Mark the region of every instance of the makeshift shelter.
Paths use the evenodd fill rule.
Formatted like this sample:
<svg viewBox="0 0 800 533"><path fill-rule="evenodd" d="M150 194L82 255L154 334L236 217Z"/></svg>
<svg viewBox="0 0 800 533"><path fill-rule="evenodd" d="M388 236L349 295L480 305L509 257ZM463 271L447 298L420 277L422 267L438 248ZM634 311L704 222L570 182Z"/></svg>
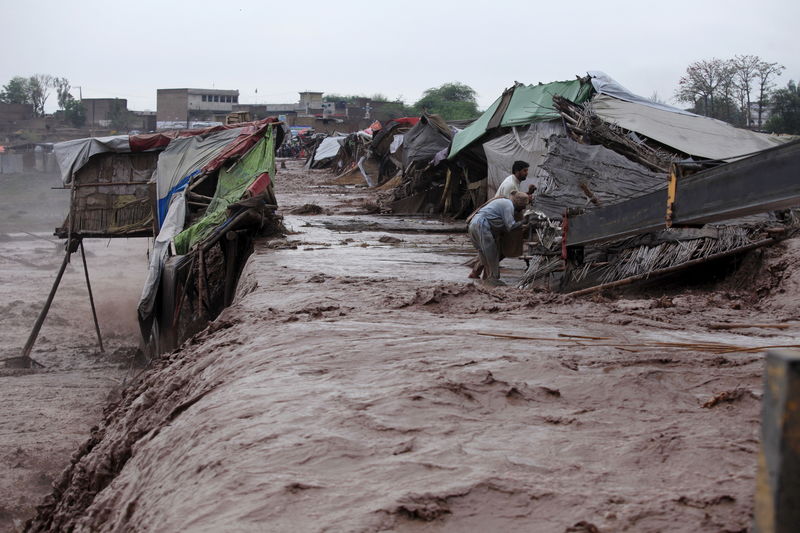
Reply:
<svg viewBox="0 0 800 533"><path fill-rule="evenodd" d="M419 121L419 117L406 117L391 120L383 125L373 136L368 157L376 160L378 164L378 170L376 178L377 186L392 178L401 170L405 143L405 134L413 128Z"/></svg>
<svg viewBox="0 0 800 533"><path fill-rule="evenodd" d="M549 139L547 156L535 171L541 183L531 209L539 219L528 257L530 264L520 286L528 286L565 269L561 252L561 216L568 211L596 209L642 196L666 187L668 177L676 172L685 175L776 146L781 140L647 100L631 93L603 73L590 72L591 80L596 93L592 99L580 104L558 95L553 98L555 107L561 115L567 137L554 136ZM706 227L703 231L687 228L678 228L587 248L579 260L580 268L567 268L567 276L554 278L562 290L570 290L578 286L609 282L745 248L758 239L765 226L775 222L775 216L765 215ZM793 217L777 216L793 225Z"/></svg>
<svg viewBox="0 0 800 533"><path fill-rule="evenodd" d="M439 172L424 174L424 179L407 171L400 190L393 192L394 200L391 206L392 212L418 212L431 210L463 218L493 194L499 184L509 173L515 157L538 162L542 160L546 151L542 140L554 133L564 134L561 117L552 100L554 95L562 95L579 102L585 101L592 94L592 87L588 77L569 81L532 85L516 84L505 91L479 118L460 129L449 132L452 140L446 152L435 161ZM430 140L432 146L440 146L435 131L424 139ZM438 130L447 137L444 128Z"/></svg>
<svg viewBox="0 0 800 533"><path fill-rule="evenodd" d="M284 136L284 125L271 117L257 122L154 134L82 139L55 144L54 151L65 183L71 190L70 213L57 235L67 239L67 251L60 272L24 350L23 357L28 357L71 254L81 247L83 238L149 236L155 237L148 274L138 308L141 329L145 343L154 353L172 348L183 338L199 328L230 302L239 272L249 252L251 235L269 225L277 226L272 180L275 174L274 155ZM102 350L102 339L95 314L97 334Z"/></svg>
<svg viewBox="0 0 800 533"><path fill-rule="evenodd" d="M401 174L383 185L385 192L379 195L379 203L384 210L402 214L406 214L435 212L441 209L450 210L449 205L445 208L442 204L449 169L446 163L446 157L453 135L460 130L437 115L423 114L412 127L402 136L402 151L400 159Z"/></svg>

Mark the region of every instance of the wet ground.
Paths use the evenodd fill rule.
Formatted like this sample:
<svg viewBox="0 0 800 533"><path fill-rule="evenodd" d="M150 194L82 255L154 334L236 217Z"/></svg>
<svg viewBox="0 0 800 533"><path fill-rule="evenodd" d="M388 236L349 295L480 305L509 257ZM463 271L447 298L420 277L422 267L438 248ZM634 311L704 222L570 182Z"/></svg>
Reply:
<svg viewBox="0 0 800 533"><path fill-rule="evenodd" d="M115 402L59 484L57 498L34 523L35 529L237 531L746 531L751 522L763 358L751 348L795 343L798 314L790 256L799 254L796 243L762 258L764 275L715 287L574 299L541 291L485 288L469 282L464 262L474 254L460 223L372 215L371 192L359 187L330 186L325 172L302 173L293 162L278 175L276 192L290 232L284 237L260 240L240 282L236 303L180 350L167 355ZM510 283L522 273L523 262L506 259L502 276ZM790 325L788 329L757 327L717 330L717 323ZM322 207L320 215L294 215L290 211L309 203ZM92 327L80 330L88 344Z"/></svg>
<svg viewBox="0 0 800 533"><path fill-rule="evenodd" d="M50 174L0 175L0 193L3 215L0 219L0 368L0 531L13 531L32 515L35 507L50 490L52 481L60 474L79 445L86 440L90 428L99 422L103 408L119 389L123 381L135 372L130 370L130 358L139 343L134 309L145 274L147 244L145 239L85 241L86 255L105 351L101 354L94 328L80 253L74 254L55 296L51 309L30 356L45 367L34 370L19 367L16 361L46 300L64 256L63 242L52 235L53 229L63 221L67 208L66 192L52 189L60 185L59 178Z"/></svg>

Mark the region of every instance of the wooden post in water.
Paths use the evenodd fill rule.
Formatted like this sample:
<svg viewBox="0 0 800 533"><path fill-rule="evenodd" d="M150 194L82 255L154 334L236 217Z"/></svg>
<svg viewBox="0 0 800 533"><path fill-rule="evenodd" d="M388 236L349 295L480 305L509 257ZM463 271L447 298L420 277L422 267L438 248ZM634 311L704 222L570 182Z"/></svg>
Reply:
<svg viewBox="0 0 800 533"><path fill-rule="evenodd" d="M87 261L86 260L83 242L81 239L80 244L81 253L87 286L91 308L95 327L101 353L104 353L104 349L97 316L88 271Z"/></svg>
<svg viewBox="0 0 800 533"><path fill-rule="evenodd" d="M23 349L21 357L26 360L28 360L31 367L35 365L44 366L30 358L30 354L49 310L71 255L77 248L80 241L71 239L67 241L65 255L58 273L45 304L37 319L26 343Z"/></svg>
<svg viewBox="0 0 800 533"><path fill-rule="evenodd" d="M777 350L767 351L764 379L764 389L762 403L762 434L758 458L758 469L756 483L754 532L759 533L790 533L798 531L800 524L800 352Z"/></svg>

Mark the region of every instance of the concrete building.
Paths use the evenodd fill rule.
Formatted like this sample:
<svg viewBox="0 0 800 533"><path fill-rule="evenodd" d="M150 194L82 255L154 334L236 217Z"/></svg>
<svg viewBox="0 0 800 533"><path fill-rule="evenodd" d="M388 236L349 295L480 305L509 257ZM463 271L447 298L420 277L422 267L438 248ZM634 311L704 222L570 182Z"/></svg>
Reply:
<svg viewBox="0 0 800 533"><path fill-rule="evenodd" d="M85 98L80 101L84 109L86 120L85 125L88 127L109 127L115 114L121 116L128 112L126 99L116 98Z"/></svg>
<svg viewBox="0 0 800 533"><path fill-rule="evenodd" d="M0 122L5 123L9 123L24 120L29 120L34 118L34 114L33 105L29 104L20 104L0 103Z"/></svg>
<svg viewBox="0 0 800 533"><path fill-rule="evenodd" d="M157 89L157 122L187 122L191 120L201 121L206 120L213 120L214 115L229 113L233 110L233 105L238 104L239 90L202 89L192 88L178 88L174 89Z"/></svg>
<svg viewBox="0 0 800 533"><path fill-rule="evenodd" d="M317 92L305 91L299 93L300 97L299 104L300 109L297 110L309 114L321 113L323 100L323 92Z"/></svg>

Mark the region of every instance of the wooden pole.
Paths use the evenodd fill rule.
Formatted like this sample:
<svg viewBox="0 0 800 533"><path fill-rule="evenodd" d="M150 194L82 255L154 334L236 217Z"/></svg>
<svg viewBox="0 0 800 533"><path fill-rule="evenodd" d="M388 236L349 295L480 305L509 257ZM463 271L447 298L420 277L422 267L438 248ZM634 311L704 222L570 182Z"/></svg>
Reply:
<svg viewBox="0 0 800 533"><path fill-rule="evenodd" d="M80 244L81 253L85 275L91 307L93 319L101 353L104 353L104 349L94 302L93 297L85 254L83 243L81 239Z"/></svg>
<svg viewBox="0 0 800 533"><path fill-rule="evenodd" d="M788 533L795 532L800 521L800 434L800 352L774 350L767 352L763 391L761 421L761 439L758 457L758 469L756 478L755 507L753 530L758 533Z"/></svg>
<svg viewBox="0 0 800 533"><path fill-rule="evenodd" d="M238 242L238 234L234 231L228 231L224 242L225 256L225 275L224 298L224 306L230 306L233 300L235 288L236 265Z"/></svg>
<svg viewBox="0 0 800 533"><path fill-rule="evenodd" d="M60 268L45 304L37 319L26 343L23 349L21 357L29 362L31 366L35 365L44 366L34 361L30 358L30 354L49 310L71 255L77 249L78 241L67 241L66 252Z"/></svg>

